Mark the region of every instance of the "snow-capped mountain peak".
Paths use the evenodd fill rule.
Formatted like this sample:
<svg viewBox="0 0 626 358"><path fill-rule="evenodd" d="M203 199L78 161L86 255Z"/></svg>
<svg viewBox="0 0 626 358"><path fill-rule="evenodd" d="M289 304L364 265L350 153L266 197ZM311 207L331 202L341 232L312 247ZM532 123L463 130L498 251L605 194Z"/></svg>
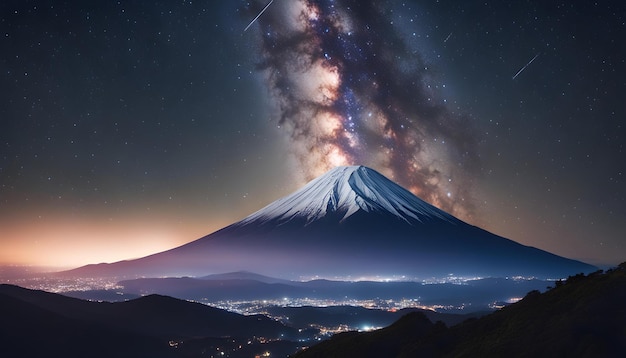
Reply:
<svg viewBox="0 0 626 358"><path fill-rule="evenodd" d="M111 276L204 276L208 273L245 271L256 272L275 277L289 278L318 275L351 277L374 276L443 277L452 272L468 276L498 277L510 276L565 277L573 273L597 270L592 266L565 258L503 238L463 222L423 201L377 172L365 167L352 166L335 168L294 193L276 201L246 218L199 239L173 249L138 259L108 264L87 266L73 271L94 277L94 273Z"/></svg>
<svg viewBox="0 0 626 358"><path fill-rule="evenodd" d="M311 181L301 189L276 201L242 220L239 224L260 223L270 221L287 222L295 218L305 218L307 224L320 219L330 214L341 215L341 221L360 211L371 212L385 212L396 216L409 223L418 222L433 219L441 219L452 223L458 220L452 216L420 199L411 193L374 170L363 166L343 166L334 168L325 174Z"/></svg>

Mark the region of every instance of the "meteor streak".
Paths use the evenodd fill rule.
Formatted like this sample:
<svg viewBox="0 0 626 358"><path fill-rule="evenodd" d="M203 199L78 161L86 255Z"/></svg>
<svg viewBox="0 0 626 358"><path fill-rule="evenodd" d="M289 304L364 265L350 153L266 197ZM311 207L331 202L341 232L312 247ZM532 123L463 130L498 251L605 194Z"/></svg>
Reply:
<svg viewBox="0 0 626 358"><path fill-rule="evenodd" d="M275 0L270 0L268 4L266 5L265 6L253 20L245 27L244 32L260 17L273 2Z"/></svg>
<svg viewBox="0 0 626 358"><path fill-rule="evenodd" d="M513 80L523 71L538 57L540 53L538 53L525 65L512 77Z"/></svg>

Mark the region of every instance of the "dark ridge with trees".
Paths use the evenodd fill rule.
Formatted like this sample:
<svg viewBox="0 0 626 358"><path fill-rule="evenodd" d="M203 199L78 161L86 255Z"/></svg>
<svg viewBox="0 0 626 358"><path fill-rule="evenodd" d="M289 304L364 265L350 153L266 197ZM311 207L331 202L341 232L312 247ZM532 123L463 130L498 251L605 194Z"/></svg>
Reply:
<svg viewBox="0 0 626 358"><path fill-rule="evenodd" d="M557 281L554 287L543 293L530 291L523 300L481 318L468 320L450 328L441 323L431 323L421 313L411 313L387 328L372 332L351 332L337 335L329 340L300 352L295 356L300 358L315 357L344 357L348 356L371 357L501 357L509 356L522 357L544 356L561 357L626 357L626 262L605 272L599 270L588 275L580 274L571 276L565 281Z"/></svg>

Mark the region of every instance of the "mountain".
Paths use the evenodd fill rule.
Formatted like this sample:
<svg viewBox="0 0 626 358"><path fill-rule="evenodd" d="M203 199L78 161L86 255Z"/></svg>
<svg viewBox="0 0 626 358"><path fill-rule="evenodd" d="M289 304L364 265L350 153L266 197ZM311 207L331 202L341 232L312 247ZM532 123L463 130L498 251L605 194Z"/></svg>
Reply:
<svg viewBox="0 0 626 358"><path fill-rule="evenodd" d="M108 264L90 265L65 273L70 275L131 277L144 276L199 276L217 272L250 271L281 278L313 277L317 276L356 279L368 276L422 278L448 276L535 276L543 278L561 278L573 273L594 271L595 267L514 242L468 224L427 203L372 169L360 166L336 168L313 180L296 192L272 203L242 220L204 237L179 247L139 259Z"/></svg>
<svg viewBox="0 0 626 358"><path fill-rule="evenodd" d="M335 335L330 339L294 355L299 358L332 357L507 357L626 357L626 332L624 328L626 313L624 306L626 299L626 262L617 268L604 273L599 271L586 276L581 274L573 276L544 293L532 291L522 300L493 313L477 319L471 319L449 328L442 324L433 324L420 312L410 313L392 325L378 331L361 333L351 332Z"/></svg>

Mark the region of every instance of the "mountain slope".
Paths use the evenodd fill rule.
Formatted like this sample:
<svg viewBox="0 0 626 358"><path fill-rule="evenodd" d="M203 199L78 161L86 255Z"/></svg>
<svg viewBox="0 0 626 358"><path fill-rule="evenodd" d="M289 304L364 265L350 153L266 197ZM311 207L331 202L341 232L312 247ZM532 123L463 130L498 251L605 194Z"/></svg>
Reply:
<svg viewBox="0 0 626 358"><path fill-rule="evenodd" d="M450 328L440 325L429 325L417 314L408 315L388 328L379 331L341 335L306 350L295 356L302 358L351 356L378 357L376 347L390 347L385 357L486 357L528 356L623 357L626 353L626 330L624 324L626 320L626 262L616 269L602 273L598 272L588 276L578 275L569 278L566 282L542 294L536 291L530 292L523 300L484 317L470 320ZM414 324L421 324L422 330L413 329Z"/></svg>
<svg viewBox="0 0 626 358"><path fill-rule="evenodd" d="M354 166L335 168L294 193L276 201L238 222L207 236L177 248L140 259L110 264L93 265L74 270L70 274L89 276L182 276L234 271L250 271L281 278L298 278L305 276L347 277L370 275L421 278L452 274L470 276L504 276L519 275L557 278L580 272L590 272L596 268L580 262L563 258L535 248L524 246L465 223L423 201L372 169Z"/></svg>

